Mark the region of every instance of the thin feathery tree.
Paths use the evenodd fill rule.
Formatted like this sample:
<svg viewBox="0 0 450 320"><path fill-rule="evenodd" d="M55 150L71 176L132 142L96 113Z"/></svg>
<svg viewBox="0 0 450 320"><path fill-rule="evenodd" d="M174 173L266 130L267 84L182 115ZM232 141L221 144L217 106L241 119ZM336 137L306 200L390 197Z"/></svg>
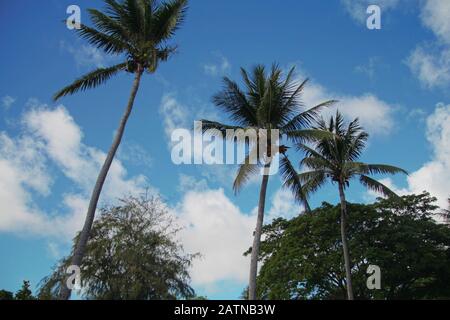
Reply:
<svg viewBox="0 0 450 320"><path fill-rule="evenodd" d="M341 212L340 226L346 276L347 297L350 301L354 299L352 284L350 255L347 242L346 227L347 212L345 192L353 178L358 178L361 184L367 188L388 197L397 197L397 195L385 185L369 176L373 174L392 174L401 173L408 174L405 170L397 167L383 164L368 164L358 161L368 139L368 135L359 124L358 118L346 125L342 114L337 111L335 117L331 117L328 123L323 119L319 120L316 129L331 132L331 136L325 137L309 145L305 143L298 144L298 148L305 153L305 157L300 164L306 171L297 175L303 190L302 195L306 197L315 192L328 181L337 184L340 198Z"/></svg>
<svg viewBox="0 0 450 320"><path fill-rule="evenodd" d="M99 68L81 77L55 94L54 98L55 102L62 97L99 86L120 72L127 72L135 75L129 99L112 144L96 181L89 204L85 222L74 251L72 259L72 265L81 266L87 243L94 219L98 201L107 175L117 150L119 146L139 88L141 78L144 72L153 73L157 70L159 63L165 61L175 52L176 48L168 43L184 19L187 8L187 0L173 0L166 2L162 2L154 0L105 0L106 7L104 12L93 9L88 10L94 28L82 24L78 32L79 36L95 47L104 51L105 53L124 57L124 62L105 68ZM64 284L60 295L60 299L69 299L72 291Z"/></svg>
<svg viewBox="0 0 450 320"><path fill-rule="evenodd" d="M285 78L279 66L274 64L269 73L263 65L256 65L250 73L241 67L241 74L244 85L241 89L238 84L226 77L223 79L224 87L213 99L214 104L230 116L236 125L229 125L207 120L202 120L202 131L218 130L222 135L237 143L249 146L249 150L244 160L240 165L232 187L236 193L258 172L262 173L262 179L259 197L257 220L251 254L248 299L255 300L257 296L256 287L257 268L264 215L267 188L273 157L281 153L283 157L280 163L280 173L286 178L296 173L286 154L287 149L286 145L278 145L279 141L271 141L271 130L279 130L280 138L298 142L313 138L322 137L321 132L309 128L310 124L317 118L322 108L332 105L335 101L331 100L322 103L305 111L301 100L301 96L307 82L297 83L294 78L294 68L291 68ZM267 150L259 150L260 143L259 139L253 144L248 143L244 135L238 136L227 135L227 130L246 132L250 130L257 132L257 137L265 136ZM301 196L301 189L300 180L291 182L290 187L298 190L297 199L302 202L308 211L309 206L305 198ZM250 159L257 154L258 159L257 164Z"/></svg>

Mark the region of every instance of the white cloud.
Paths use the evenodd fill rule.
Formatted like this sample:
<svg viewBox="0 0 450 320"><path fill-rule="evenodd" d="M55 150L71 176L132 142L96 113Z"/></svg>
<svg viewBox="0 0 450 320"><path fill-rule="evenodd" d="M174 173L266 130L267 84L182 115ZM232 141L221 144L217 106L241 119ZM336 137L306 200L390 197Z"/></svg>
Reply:
<svg viewBox="0 0 450 320"><path fill-rule="evenodd" d="M445 43L450 44L450 1L446 0L428 0L424 2L421 14L421 19L425 26L432 30L439 39Z"/></svg>
<svg viewBox="0 0 450 320"><path fill-rule="evenodd" d="M427 127L426 135L433 151L433 155L431 160L423 165L420 169L410 174L408 181L409 188L413 193L418 193L424 190L429 191L432 195L437 197L439 205L444 207L448 204L446 200L450 195L450 105L438 104L433 114L428 117L426 121Z"/></svg>
<svg viewBox="0 0 450 320"><path fill-rule="evenodd" d="M286 219L290 219L299 215L303 211L303 207L296 202L294 197L291 191L287 189L281 188L276 191L271 200L271 206L267 212L267 222L271 222L274 218L282 217Z"/></svg>
<svg viewBox="0 0 450 320"><path fill-rule="evenodd" d="M184 128L188 127L189 124L188 119L191 117L186 106L182 104L176 99L176 95L173 93L168 93L163 95L160 106L160 112L163 117L164 124L164 128L167 138L170 139L172 133L175 129Z"/></svg>
<svg viewBox="0 0 450 320"><path fill-rule="evenodd" d="M375 76L375 74L376 68L379 63L380 59L377 57L370 57L367 64L363 65L359 65L354 68L355 72L360 73L365 75L370 79L372 80Z"/></svg>
<svg viewBox="0 0 450 320"><path fill-rule="evenodd" d="M447 87L450 83L450 1L446 0L428 0L422 2L421 12L420 16L423 24L435 34L436 38L434 41L426 45L420 44L412 51L406 61L412 73L420 80L422 84L429 88L440 87Z"/></svg>
<svg viewBox="0 0 450 320"><path fill-rule="evenodd" d="M180 236L184 247L187 252L199 252L202 257L194 261L191 273L193 285L205 287L207 291L214 291L214 285L222 281L229 281L245 286L248 280L249 264L249 257L244 257L243 253L252 246L254 229L256 224L256 208L249 214L242 212L225 194L223 189L208 189L202 186L203 188L187 192L182 200L172 211L176 213L180 219L181 224L185 227ZM295 203L293 197L289 191L279 189L272 198L266 198L266 204L265 223L269 223L277 217L291 218L299 214L300 206ZM254 202L258 201L257 194L255 194ZM192 186L193 180L189 179Z"/></svg>
<svg viewBox="0 0 450 320"><path fill-rule="evenodd" d="M99 68L101 67L105 67L106 63L108 59L104 52L92 46L78 43L74 45L66 43L65 41L60 41L60 48L65 51L72 55L76 63L77 67L95 67Z"/></svg>
<svg viewBox="0 0 450 320"><path fill-rule="evenodd" d="M210 285L216 282L224 280L242 282L247 281L249 266L249 259L242 254L252 245L252 235L256 221L254 217L243 214L225 195L223 189L218 190L208 190L200 192L188 192L176 210L182 222L186 227L182 232L181 236L184 247L187 252L199 252L203 256L194 262L191 274L193 283L197 285Z"/></svg>
<svg viewBox="0 0 450 320"><path fill-rule="evenodd" d="M123 162L130 164L147 168L151 168L153 160L149 153L143 147L143 146L137 143L128 141L124 141L120 146L117 157Z"/></svg>
<svg viewBox="0 0 450 320"><path fill-rule="evenodd" d="M345 9L350 15L353 19L359 23L365 23L367 19L368 15L366 11L369 5L378 5L381 9L382 13L395 8L399 4L400 0L340 0Z"/></svg>
<svg viewBox="0 0 450 320"><path fill-rule="evenodd" d="M432 155L430 160L417 170L411 173L407 178L407 187L401 189L395 186L391 179L385 179L381 180L401 195L411 193L420 193L424 191L430 192L432 196L437 197L439 206L445 209L448 204L447 200L450 195L450 105L438 104L434 112L426 119L426 136L432 149ZM376 194L371 193L372 196Z"/></svg>
<svg viewBox="0 0 450 320"><path fill-rule="evenodd" d="M84 220L88 199L100 167L106 155L103 151L88 146L82 143L83 133L63 105L51 110L47 105L34 106L22 116L22 133L16 137L10 137L5 131L0 134L0 199L0 230L11 232L24 232L49 237L61 237L67 240L71 239L76 231L80 229ZM128 178L126 170L120 161L115 160L112 165L103 190L101 201L113 201L125 195L143 193L148 186L146 177L140 175ZM50 194L55 171L50 172L50 165L54 166L59 171L70 181L70 193L62 194L61 205L50 212L44 212L37 204L38 196L44 197Z"/></svg>
<svg viewBox="0 0 450 320"><path fill-rule="evenodd" d="M204 71L207 75L214 76L223 75L229 72L231 68L231 65L227 58L220 54L216 54L219 61L216 63L212 63L203 65L203 69Z"/></svg>
<svg viewBox="0 0 450 320"><path fill-rule="evenodd" d="M355 96L329 92L328 90L319 84L311 81L306 86L302 98L305 105L308 108L312 107L322 102L333 99L339 101L336 105L339 110L347 117L351 119L358 117L363 127L371 134L388 134L392 128L394 123L393 114L395 107L380 99L371 93L367 93L359 96ZM324 115L331 115L333 108L323 112Z"/></svg>
<svg viewBox="0 0 450 320"><path fill-rule="evenodd" d="M7 110L15 103L16 99L8 95L2 97L1 102L3 107Z"/></svg>
<svg viewBox="0 0 450 320"><path fill-rule="evenodd" d="M439 50L431 50L421 46L417 46L406 60L406 63L409 67L411 71L420 81L423 85L429 88L438 87L444 87L450 83L450 47Z"/></svg>
<svg viewBox="0 0 450 320"><path fill-rule="evenodd" d="M208 189L208 184L206 180L206 179L197 180L195 177L184 174L180 174L179 177L179 183L177 189L184 194L190 191L203 191Z"/></svg>

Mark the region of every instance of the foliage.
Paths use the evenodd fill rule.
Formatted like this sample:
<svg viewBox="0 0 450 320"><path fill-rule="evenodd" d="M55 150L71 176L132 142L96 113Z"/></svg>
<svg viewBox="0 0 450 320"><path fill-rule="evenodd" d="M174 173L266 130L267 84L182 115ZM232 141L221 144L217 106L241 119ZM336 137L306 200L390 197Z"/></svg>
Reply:
<svg viewBox="0 0 450 320"><path fill-rule="evenodd" d="M36 298L34 297L30 288L30 282L26 280L24 280L21 288L14 294L12 292L5 290L0 290L0 301L3 300L35 300Z"/></svg>
<svg viewBox="0 0 450 320"><path fill-rule="evenodd" d="M122 56L126 60L116 65L105 68L99 68L81 77L55 94L54 99L56 100L64 96L96 87L104 83L119 72L140 73L144 71L151 73L155 72L160 62L166 61L175 52L176 47L167 43L184 20L187 8L187 0L175 0L164 2L149 0L105 0L106 7L104 12L94 9L88 9L93 27L82 24L78 32L79 36L95 47L109 54Z"/></svg>
<svg viewBox="0 0 450 320"><path fill-rule="evenodd" d="M382 164L368 164L358 161L367 142L368 135L359 124L358 119L355 119L346 126L342 115L337 111L335 117L331 117L328 123L322 119L318 122L316 129L326 131L333 133L331 137L326 137L317 141L312 146L302 143L298 145L299 149L305 152L306 156L300 163L305 167L305 172L300 173L297 177L303 185L303 193L307 195L316 192L328 179L334 183L341 184L344 189L349 186L350 180L357 177L363 186L386 196L396 196L395 193L383 184L369 176L375 174L390 174L403 173L408 174L405 170L393 166Z"/></svg>
<svg viewBox="0 0 450 320"><path fill-rule="evenodd" d="M348 241L352 256L352 274L355 298L360 299L425 299L450 298L450 229L445 225L437 223L434 219L437 208L434 204L435 200L427 192L419 195L404 196L399 199L379 199L376 203L368 205L349 203L348 230ZM309 214L305 214L288 221L279 219L264 227L265 239L262 243L260 259L264 262L258 280L258 296L265 299L346 299L344 260L342 256L339 226L340 207L325 203ZM368 276L366 272L369 263L381 267L381 290L369 290L365 284Z"/></svg>
<svg viewBox="0 0 450 320"><path fill-rule="evenodd" d="M14 294L12 292L5 290L0 290L0 301L5 300L14 300Z"/></svg>
<svg viewBox="0 0 450 320"><path fill-rule="evenodd" d="M32 294L32 292L30 288L30 282L25 280L24 279L21 289L16 292L15 297L16 300L34 300L35 298Z"/></svg>
<svg viewBox="0 0 450 320"><path fill-rule="evenodd" d="M295 67L291 68L285 77L278 66L274 64L269 72L263 65L256 65L250 72L241 67L241 74L243 81L242 87L237 83L226 77L223 80L223 89L212 98L215 105L228 114L236 125L229 125L207 120L202 120L202 127L204 131L212 129L220 131L224 137L228 136L226 130L229 129L246 131L254 128L258 133L260 129L268 130L275 129L279 130L281 138L286 138L290 141L304 141L322 135L318 130L312 130L308 127L317 117L320 111L336 102L332 100L324 102L305 110L301 101L301 97L308 80L298 83L294 78ZM255 145L239 168L232 188L238 192L252 176L258 172L258 164L249 163L249 156L261 153ZM285 178L292 172L292 166L286 155L287 148L281 145L277 151L284 155L281 164L281 172ZM248 143L245 138L232 137L237 143ZM270 143L268 143L268 150L264 152L266 156L271 156ZM296 192L297 201L303 202L304 198ZM289 185L294 188L299 186L294 181ZM271 136L269 131L266 136Z"/></svg>
<svg viewBox="0 0 450 320"><path fill-rule="evenodd" d="M189 298L194 297L194 291L189 285L188 269L196 255L185 254L181 246L175 239L179 230L173 217L168 213L163 204L158 198L150 197L129 197L121 201L121 205L102 209L100 217L94 223L81 270L82 289L80 293L85 299L109 299L122 300L135 299L140 300ZM70 263L70 258L64 258L54 270L53 274L43 279L40 286L39 299L49 299L57 297L65 271Z"/></svg>

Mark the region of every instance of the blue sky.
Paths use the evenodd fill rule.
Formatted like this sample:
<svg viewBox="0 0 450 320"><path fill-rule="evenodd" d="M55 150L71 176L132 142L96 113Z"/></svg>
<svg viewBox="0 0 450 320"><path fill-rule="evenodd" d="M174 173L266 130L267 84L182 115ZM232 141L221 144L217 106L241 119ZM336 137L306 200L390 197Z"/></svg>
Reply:
<svg viewBox="0 0 450 320"><path fill-rule="evenodd" d="M447 0L410 1L402 0L268 1L246 0L242 1L191 1L186 21L175 37L179 52L153 75L144 77L117 161L113 165L101 203L113 203L117 197L149 189L160 194L169 207L187 227L180 237L187 251L203 253L203 258L195 263L192 272L193 285L197 292L212 298L238 298L247 281L248 260L241 255L251 244L251 233L255 223L254 210L257 204L258 181L253 181L237 196L230 190L236 166L176 166L171 162L169 135L173 128L191 128L195 119L208 118L229 121L211 102L211 96L221 88L221 77L226 75L239 81L239 67L249 68L258 63L269 65L276 61L284 70L296 65L298 79L309 77L311 81L303 97L307 106L329 99L339 99L338 108L350 119L358 116L371 136L363 161L395 164L409 171L410 177L398 176L383 181L400 193L431 191L443 206L450 189L450 4ZM126 74L121 75L95 90L65 98L56 104L50 100L54 92L89 70L119 61L119 57L108 57L79 39L63 23L68 5L77 4L82 10L82 22L88 22L87 8L102 7L102 1L2 1L0 5L0 25L3 45L0 54L0 241L0 287L13 291L19 288L23 279L31 280L33 288L47 274L58 259L69 252L70 239L82 223L87 199L101 160L108 148L129 94L132 77ZM287 191L280 190L280 179L274 176L269 183L268 220L276 216L292 217L300 211ZM380 4L382 15L382 30L367 30L365 9L369 3ZM324 201L337 202L337 190L329 185L311 198L314 207ZM364 202L373 200L375 196L355 184L349 189L348 200ZM290 150L292 159L299 158Z"/></svg>

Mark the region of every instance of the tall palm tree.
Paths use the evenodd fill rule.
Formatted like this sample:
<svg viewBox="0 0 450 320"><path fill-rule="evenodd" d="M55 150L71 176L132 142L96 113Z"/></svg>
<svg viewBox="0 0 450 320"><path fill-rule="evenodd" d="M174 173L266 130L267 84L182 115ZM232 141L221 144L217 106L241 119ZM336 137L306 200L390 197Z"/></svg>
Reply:
<svg viewBox="0 0 450 320"><path fill-rule="evenodd" d="M331 117L328 123L322 119L318 122L316 129L329 131L332 135L319 140L311 145L303 143L298 144L299 149L305 152L306 156L301 162L306 171L297 175L297 179L302 183L303 193L305 197L316 191L328 180L337 184L339 192L341 208L341 220L340 225L345 265L347 288L347 295L349 300L354 300L351 275L351 265L346 233L346 225L347 211L345 194L345 190L349 185L351 179L355 178L359 178L360 183L366 187L388 197L397 196L395 193L383 184L368 176L372 174L385 174L408 173L400 168L388 165L380 164L368 164L357 161L361 154L368 138L368 134L363 130L357 118L346 126L342 115L337 111L335 117Z"/></svg>
<svg viewBox="0 0 450 320"><path fill-rule="evenodd" d="M216 106L229 114L235 125L228 125L217 122L202 120L202 130L206 131L211 129L218 130L226 137L226 129L239 130L246 130L253 129L259 134L263 130L267 130L267 136L271 137L269 131L278 129L280 135L288 140L299 142L312 137L316 137L321 134L316 130L306 129L318 115L321 109L335 103L331 100L320 104L308 110L304 111L300 98L307 81L297 84L293 78L294 68L290 69L285 78L277 64L272 66L270 73L266 72L265 66L259 65L253 68L250 74L241 67L241 73L244 86L242 90L237 83L225 77L223 90L214 96L213 100ZM262 179L259 197L257 221L251 255L248 298L252 300L256 299L256 286L257 266L260 246L261 232L264 216L266 192L269 178L268 170L272 161L260 159L257 164L251 162L250 157L258 152L258 140L239 167L232 189L237 193L250 178L262 168ZM268 158L275 156L271 150L273 146L275 151L284 155L280 165L282 174L286 177L296 172L286 155L287 147L283 145L274 147L275 142L270 140L267 144L267 150L262 150ZM304 203L305 207L310 208L306 200L299 192L298 200ZM244 141L232 138L239 143L246 143ZM290 184L294 187L298 181L294 181ZM301 191L301 185L296 187Z"/></svg>
<svg viewBox="0 0 450 320"><path fill-rule="evenodd" d="M106 6L104 12L93 9L88 9L94 28L82 24L77 33L92 45L102 50L108 54L123 56L124 62L105 68L99 68L81 77L55 94L54 99L55 101L64 96L96 87L104 83L113 76L122 71L134 74L134 79L129 99L112 144L99 174L91 196L85 222L72 256L72 264L80 267L94 218L100 194L108 172L120 143L138 91L143 72L154 73L160 62L166 61L177 48L167 44L184 19L187 8L187 0L173 0L164 3L154 0L123 0L119 2L114 0L105 0ZM61 294L61 300L70 298L71 290L63 284Z"/></svg>

